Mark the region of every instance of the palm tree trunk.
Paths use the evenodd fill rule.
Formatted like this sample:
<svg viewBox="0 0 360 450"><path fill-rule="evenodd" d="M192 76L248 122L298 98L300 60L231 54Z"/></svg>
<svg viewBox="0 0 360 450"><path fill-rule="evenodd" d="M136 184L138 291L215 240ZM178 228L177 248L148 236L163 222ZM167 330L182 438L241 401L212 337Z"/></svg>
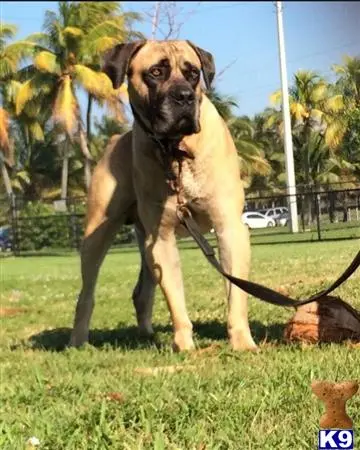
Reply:
<svg viewBox="0 0 360 450"><path fill-rule="evenodd" d="M89 94L88 97L87 111L86 122L86 131L88 144L90 144L91 140L91 115L93 102L93 98L91 94Z"/></svg>
<svg viewBox="0 0 360 450"><path fill-rule="evenodd" d="M343 194L343 222L347 222L348 220L348 209L347 194L345 191Z"/></svg>
<svg viewBox="0 0 360 450"><path fill-rule="evenodd" d="M3 181L7 195L10 197L12 196L13 192L11 183L7 168L2 156L3 155L0 155L0 159L1 171Z"/></svg>
<svg viewBox="0 0 360 450"><path fill-rule="evenodd" d="M312 186L310 186L311 175L310 172L311 168L310 166L309 143L310 127L307 121L304 126L303 133L303 143L302 147L303 155L303 166L305 185L306 199L305 203L306 207L305 212L305 217L306 225L310 226L312 222L312 207L313 203Z"/></svg>
<svg viewBox="0 0 360 450"><path fill-rule="evenodd" d="M79 133L80 143L80 147L85 159L84 164L84 174L85 184L86 190L88 190L90 185L91 177L91 155L89 151L86 136L84 130L82 126L80 126Z"/></svg>
<svg viewBox="0 0 360 450"><path fill-rule="evenodd" d="M328 194L329 210L329 219L331 223L334 223L335 221L335 193L331 191L330 190Z"/></svg>
<svg viewBox="0 0 360 450"><path fill-rule="evenodd" d="M61 199L66 200L67 196L68 180L68 172L69 162L68 143L67 137L64 146L64 151L62 165L62 169L61 190Z"/></svg>
<svg viewBox="0 0 360 450"><path fill-rule="evenodd" d="M91 179L91 165L90 160L86 158L84 164L84 174L86 190L88 191L90 185Z"/></svg>
<svg viewBox="0 0 360 450"><path fill-rule="evenodd" d="M87 112L86 119L86 135L87 141L81 145L86 145L86 149L82 149L83 153L85 152L90 154L88 146L90 146L92 137L91 130L91 117L93 101L93 97L90 93L88 96ZM91 179L91 163L89 158L85 156L84 169L84 174L86 190L88 190L90 185ZM82 137L79 138L83 141ZM80 134L83 132L80 130Z"/></svg>

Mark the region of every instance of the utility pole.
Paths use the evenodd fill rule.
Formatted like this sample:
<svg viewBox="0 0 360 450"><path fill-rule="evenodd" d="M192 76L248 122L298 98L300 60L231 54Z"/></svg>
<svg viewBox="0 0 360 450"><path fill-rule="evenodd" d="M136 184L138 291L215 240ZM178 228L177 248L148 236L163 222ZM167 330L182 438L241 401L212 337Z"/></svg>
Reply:
<svg viewBox="0 0 360 450"><path fill-rule="evenodd" d="M282 9L282 1L276 1L277 26L278 32L278 40L279 52L282 93L282 107L284 127L284 141L286 168L288 201L290 212L290 229L292 233L298 232L298 219L296 193L296 186L294 166L293 149L290 112L289 104L288 83L286 64L283 24Z"/></svg>
<svg viewBox="0 0 360 450"><path fill-rule="evenodd" d="M160 8L160 1L156 1L155 3L154 14L152 20L152 39L154 40L156 36L156 33L158 25Z"/></svg>

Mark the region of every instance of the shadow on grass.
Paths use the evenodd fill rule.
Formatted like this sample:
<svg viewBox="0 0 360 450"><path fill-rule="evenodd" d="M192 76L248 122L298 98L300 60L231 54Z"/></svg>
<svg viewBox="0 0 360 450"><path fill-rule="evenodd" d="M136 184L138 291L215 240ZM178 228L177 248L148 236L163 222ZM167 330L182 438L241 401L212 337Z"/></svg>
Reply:
<svg viewBox="0 0 360 450"><path fill-rule="evenodd" d="M89 342L93 347L98 348L105 346L127 350L134 349L155 348L160 348L167 345L160 341L159 333L167 333L171 339L172 333L172 329L171 325L158 325L154 326L154 337L148 338L140 337L136 326L124 326L120 323L118 329L93 329L90 331ZM30 337L29 340L12 348L15 350L23 345L29 345L34 349L53 351L63 351L68 345L70 338L71 328L59 328L52 330L46 330ZM283 343L283 336L284 324L278 323L267 326L258 321L251 321L250 326L254 338L256 342L264 341L275 343ZM227 340L227 335L226 324L216 320L204 322L194 322L194 333L197 338L215 340Z"/></svg>

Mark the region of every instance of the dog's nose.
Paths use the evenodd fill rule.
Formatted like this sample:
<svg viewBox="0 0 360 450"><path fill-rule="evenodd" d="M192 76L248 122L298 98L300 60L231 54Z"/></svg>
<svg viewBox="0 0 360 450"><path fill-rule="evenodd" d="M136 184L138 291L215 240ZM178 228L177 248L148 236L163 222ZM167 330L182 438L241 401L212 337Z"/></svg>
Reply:
<svg viewBox="0 0 360 450"><path fill-rule="evenodd" d="M195 95L193 90L187 87L181 86L179 86L172 90L171 95L176 102L182 105L188 104L192 104L193 103L195 99Z"/></svg>

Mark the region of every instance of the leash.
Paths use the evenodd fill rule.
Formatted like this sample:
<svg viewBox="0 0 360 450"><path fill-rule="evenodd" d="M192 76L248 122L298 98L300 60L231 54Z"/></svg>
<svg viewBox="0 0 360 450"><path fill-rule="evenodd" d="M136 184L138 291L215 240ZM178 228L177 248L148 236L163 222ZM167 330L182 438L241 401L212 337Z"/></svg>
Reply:
<svg viewBox="0 0 360 450"><path fill-rule="evenodd" d="M274 305L286 307L298 307L324 298L343 283L355 272L360 265L360 250L351 263L338 279L328 288L317 293L307 299L302 300L298 300L291 298L260 284L232 276L224 271L216 257L215 252L213 248L202 234L190 211L186 205L178 205L177 214L181 224L184 226L196 242L209 262L219 273L233 284L240 288L249 294L263 301ZM339 301L350 313L354 315L360 320L360 314L346 302Z"/></svg>
<svg viewBox="0 0 360 450"><path fill-rule="evenodd" d="M198 245L210 264L226 279L249 294L265 302L275 305L285 307L297 307L317 301L326 300L326 296L332 292L342 284L357 270L360 265L360 251L342 274L327 289L323 290L304 300L298 300L291 298L260 284L232 276L224 271L216 256L214 249L202 234L184 198L182 181L181 177L182 171L182 163L185 158L195 159L194 157L178 147L181 140L161 140L157 138L149 127L144 122L130 103L130 105L135 119L143 130L153 142L157 145L160 150L160 158L164 169L166 180L172 192L177 194L177 216L180 222L189 233ZM332 300L338 302L360 321L360 314L351 306L347 303L339 299ZM177 176L172 169L172 162L177 160L178 166Z"/></svg>

